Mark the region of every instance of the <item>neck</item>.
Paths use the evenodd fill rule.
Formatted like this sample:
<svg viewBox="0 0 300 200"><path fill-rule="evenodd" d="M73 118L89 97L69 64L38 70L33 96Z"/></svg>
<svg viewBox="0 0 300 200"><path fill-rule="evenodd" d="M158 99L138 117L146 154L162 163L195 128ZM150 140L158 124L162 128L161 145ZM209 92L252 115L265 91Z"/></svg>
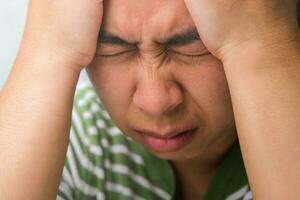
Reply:
<svg viewBox="0 0 300 200"><path fill-rule="evenodd" d="M171 161L177 180L177 191L179 191L179 195L180 199L188 200L193 199L198 199L203 197L216 174L220 165L221 164L225 154L235 141L232 140L226 144L222 146L218 145L217 148L214 146L208 149L200 155L195 158L188 160L175 161Z"/></svg>
<svg viewBox="0 0 300 200"><path fill-rule="evenodd" d="M172 164L177 180L177 191L179 191L180 199L186 199L184 200L193 199L198 199L202 197L208 188L209 185L216 174L219 166L219 163L215 162L216 163L207 163L205 164L201 162L195 162L195 160L190 160L186 161L173 161Z"/></svg>

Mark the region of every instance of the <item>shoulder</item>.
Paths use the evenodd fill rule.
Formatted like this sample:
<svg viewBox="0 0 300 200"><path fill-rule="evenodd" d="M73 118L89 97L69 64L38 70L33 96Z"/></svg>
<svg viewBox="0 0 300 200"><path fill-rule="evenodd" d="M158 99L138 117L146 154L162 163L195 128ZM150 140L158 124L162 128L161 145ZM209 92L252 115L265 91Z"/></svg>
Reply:
<svg viewBox="0 0 300 200"><path fill-rule="evenodd" d="M84 127L82 128L88 128L91 130L84 130L86 131L92 135L96 134L95 131L97 128L100 129L112 127L112 122L111 118L107 112L105 108L97 94L96 91L92 85L88 82L85 82L78 84L75 94L73 108L73 112L72 119L73 123L82 123Z"/></svg>
<svg viewBox="0 0 300 200"><path fill-rule="evenodd" d="M139 164L143 163L143 159L141 157L141 150L140 146L129 138L119 130L112 120L101 101L94 87L88 82L78 84L74 99L72 115L72 122L70 140L71 145L75 142L72 140L78 140L76 149L80 147L88 157L97 160L102 156L103 158L107 156L112 157L117 156L119 160L121 154L122 160L132 160L132 164ZM100 165L102 163L95 163Z"/></svg>
<svg viewBox="0 0 300 200"><path fill-rule="evenodd" d="M123 142L127 142L127 138L121 132L114 124L110 116L106 110L100 99L97 94L95 89L92 84L88 82L78 84L75 94L72 115L72 122L71 131L75 132L76 136L80 136L79 139L89 147L93 144L100 146L107 146L107 140L114 136L118 136L123 138Z"/></svg>
<svg viewBox="0 0 300 200"><path fill-rule="evenodd" d="M145 199L144 197L148 197L147 199L170 199L170 194L173 190L173 176L172 171L167 162L159 160L143 147L132 140L124 134L115 126L92 85L88 83L78 84L74 100L70 138L65 167L62 174L62 179L59 190L61 196L65 195L67 190L69 190L70 195L81 199L88 196L111 199L121 199L125 198L134 199ZM162 175L153 168L165 171Z"/></svg>

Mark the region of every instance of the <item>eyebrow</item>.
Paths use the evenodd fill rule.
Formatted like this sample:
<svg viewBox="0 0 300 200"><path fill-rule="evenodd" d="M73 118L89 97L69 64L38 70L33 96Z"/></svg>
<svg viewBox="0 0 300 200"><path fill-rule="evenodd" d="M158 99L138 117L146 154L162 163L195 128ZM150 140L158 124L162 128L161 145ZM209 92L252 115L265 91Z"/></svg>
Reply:
<svg viewBox="0 0 300 200"><path fill-rule="evenodd" d="M173 45L177 46L189 44L195 41L200 40L200 37L196 28L194 27L192 28L175 34L169 37L158 39L160 40L154 41L158 44L162 44ZM129 41L107 31L101 28L100 33L98 39L98 43L127 46L130 45L138 44L140 42L135 42Z"/></svg>
<svg viewBox="0 0 300 200"><path fill-rule="evenodd" d="M200 40L200 37L196 28L195 27L191 29L189 29L189 30L177 33L169 38L162 39L159 43L165 43L169 45L175 45L177 46L189 44L195 41Z"/></svg>
<svg viewBox="0 0 300 200"><path fill-rule="evenodd" d="M130 45L135 44L131 42L121 38L121 37L118 36L108 32L106 30L102 29L101 28L98 39L98 43L112 44L115 45Z"/></svg>

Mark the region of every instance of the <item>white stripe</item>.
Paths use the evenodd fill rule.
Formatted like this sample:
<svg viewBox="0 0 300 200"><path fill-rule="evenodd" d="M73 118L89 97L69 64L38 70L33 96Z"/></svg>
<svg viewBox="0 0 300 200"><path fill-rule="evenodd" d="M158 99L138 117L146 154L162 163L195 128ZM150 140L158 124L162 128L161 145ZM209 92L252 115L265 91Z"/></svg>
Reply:
<svg viewBox="0 0 300 200"><path fill-rule="evenodd" d="M90 135L94 136L98 134L98 131L96 127L94 126L90 126L89 128L88 126L88 131L89 135Z"/></svg>
<svg viewBox="0 0 300 200"><path fill-rule="evenodd" d="M125 145L121 144L114 144L110 146L109 142L106 138L102 138L100 142L101 142L101 144L104 148L108 148L111 153L116 154L123 154L128 156L134 162L139 165L143 165L144 163L144 161L141 156L135 153L130 151Z"/></svg>
<svg viewBox="0 0 300 200"><path fill-rule="evenodd" d="M132 138L126 135L123 136L125 136L127 140L132 141L130 142L134 141Z"/></svg>
<svg viewBox="0 0 300 200"><path fill-rule="evenodd" d="M73 108L72 114L72 118L73 124L78 131L77 132L80 138L80 141L82 141L84 145L88 146L91 149L93 149L93 151L91 151L92 154L96 152L100 153L95 155L98 156L102 155L102 150L100 146L92 144L91 143L88 137L84 134L84 130L82 125L81 122L80 117L78 115L77 111L74 109ZM75 133L73 128L71 126L71 134Z"/></svg>
<svg viewBox="0 0 300 200"><path fill-rule="evenodd" d="M75 182L76 188L86 195L95 196L97 196L97 199L104 199L104 194L96 188L86 183L82 180L80 178L78 174L77 168L75 162L74 156L71 148L68 148L67 156L69 163L72 176Z"/></svg>
<svg viewBox="0 0 300 200"><path fill-rule="evenodd" d="M113 128L108 128L107 130L108 134L112 136L116 136L123 135L123 133L116 127L111 127Z"/></svg>
<svg viewBox="0 0 300 200"><path fill-rule="evenodd" d="M101 140L101 144L104 148L108 148L109 147L109 143L107 139L106 138L102 138Z"/></svg>
<svg viewBox="0 0 300 200"><path fill-rule="evenodd" d="M90 90L88 91L87 91L85 95L78 101L78 105L81 107L85 106L92 98L97 97L97 96L94 90Z"/></svg>
<svg viewBox="0 0 300 200"><path fill-rule="evenodd" d="M110 151L115 154L124 154L128 156L136 163L140 165L144 165L144 161L142 157L139 155L135 153L129 151L127 147L123 145L119 144L115 144L110 147Z"/></svg>
<svg viewBox="0 0 300 200"><path fill-rule="evenodd" d="M243 199L244 200L252 200L253 198L252 192L250 191L248 191L245 195Z"/></svg>
<svg viewBox="0 0 300 200"><path fill-rule="evenodd" d="M132 180L141 186L153 192L158 196L163 199L167 200L171 199L171 196L160 188L157 187L151 184L148 180L141 176L136 174L128 168L128 166L120 164L112 164L109 160L105 160L105 167L110 170L116 173L124 174L129 176Z"/></svg>
<svg viewBox="0 0 300 200"><path fill-rule="evenodd" d="M248 187L248 185L246 185L244 186L232 194L227 197L226 200L236 200L241 198L246 194Z"/></svg>
<svg viewBox="0 0 300 200"><path fill-rule="evenodd" d="M62 175L63 180L72 188L74 188L74 184L70 174L67 169L68 168L64 167Z"/></svg>
<svg viewBox="0 0 300 200"><path fill-rule="evenodd" d="M107 190L123 194L124 196L128 196L135 200L146 200L142 197L139 197L141 196L135 194L131 189L119 184L108 182L106 182L106 186Z"/></svg>
<svg viewBox="0 0 300 200"><path fill-rule="evenodd" d="M110 115L106 112L108 111L103 110L101 113L106 120L111 120L111 119Z"/></svg>
<svg viewBox="0 0 300 200"><path fill-rule="evenodd" d="M83 114L84 119L92 119L92 117L93 117L91 112L87 111L86 110Z"/></svg>
<svg viewBox="0 0 300 200"><path fill-rule="evenodd" d="M101 111L100 106L98 104L94 103L93 103L90 108L91 112L93 113L97 113Z"/></svg>
<svg viewBox="0 0 300 200"><path fill-rule="evenodd" d="M126 155L133 160L136 164L143 165L144 163L144 162L141 156L128 150L128 149L125 145L121 144L115 144L111 146L106 138L102 138L101 140L101 144L104 148L108 148L111 153L116 154L122 154Z"/></svg>
<svg viewBox="0 0 300 200"><path fill-rule="evenodd" d="M92 145L89 147L90 152L95 155L98 156L102 156L103 154L103 152L101 148L98 147L100 146Z"/></svg>
<svg viewBox="0 0 300 200"><path fill-rule="evenodd" d="M65 199L60 196L58 196L57 195L56 200L67 200Z"/></svg>
<svg viewBox="0 0 300 200"><path fill-rule="evenodd" d="M103 129L107 127L106 126L103 120L99 119L96 121L96 125L99 129Z"/></svg>
<svg viewBox="0 0 300 200"><path fill-rule="evenodd" d="M98 178L100 179L104 179L104 173L103 169L96 167L85 155L82 151L78 141L77 140L76 136L73 134L70 135L71 143L74 148L76 156L77 156L80 163L85 169L89 171L93 174Z"/></svg>
<svg viewBox="0 0 300 200"><path fill-rule="evenodd" d="M76 90L81 90L88 87L92 87L92 86L89 82L85 81L86 82L78 82L77 87L76 85Z"/></svg>
<svg viewBox="0 0 300 200"><path fill-rule="evenodd" d="M66 183L61 183L59 186L59 188L60 192L61 192L66 195L68 200L73 200L71 189L69 187Z"/></svg>

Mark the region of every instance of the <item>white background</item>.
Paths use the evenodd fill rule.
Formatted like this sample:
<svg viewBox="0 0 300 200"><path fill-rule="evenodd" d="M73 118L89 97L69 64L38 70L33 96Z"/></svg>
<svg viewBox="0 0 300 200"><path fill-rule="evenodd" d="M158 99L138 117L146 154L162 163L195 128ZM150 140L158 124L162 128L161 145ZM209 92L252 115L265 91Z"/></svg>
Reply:
<svg viewBox="0 0 300 200"><path fill-rule="evenodd" d="M23 32L24 27L26 18L27 10L28 0L0 0L0 88L3 88L4 83L7 78L15 59L19 46ZM85 72L81 79L82 80L87 80Z"/></svg>
<svg viewBox="0 0 300 200"><path fill-rule="evenodd" d="M2 87L14 62L15 56L16 56L23 31L25 20L27 8L27 0L1 0L0 3L0 88Z"/></svg>

